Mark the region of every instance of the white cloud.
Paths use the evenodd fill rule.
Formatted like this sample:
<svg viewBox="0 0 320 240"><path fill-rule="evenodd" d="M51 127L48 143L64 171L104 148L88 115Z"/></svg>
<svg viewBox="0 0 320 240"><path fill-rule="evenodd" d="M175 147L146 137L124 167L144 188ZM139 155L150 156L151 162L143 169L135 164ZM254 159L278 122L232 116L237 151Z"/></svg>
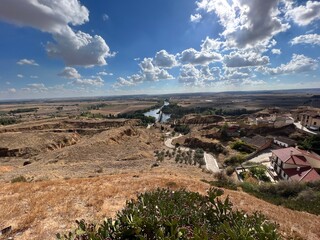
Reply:
<svg viewBox="0 0 320 240"><path fill-rule="evenodd" d="M102 17L103 21L105 21L109 20L109 16L107 14L103 14Z"/></svg>
<svg viewBox="0 0 320 240"><path fill-rule="evenodd" d="M36 60L30 59L22 59L18 61L17 64L20 65L28 65L39 66L39 64L34 61Z"/></svg>
<svg viewBox="0 0 320 240"><path fill-rule="evenodd" d="M136 83L133 81L129 79L125 79L125 78L120 77L116 80L118 81L112 86L116 88L120 87L124 87L133 86L137 84L138 83Z"/></svg>
<svg viewBox="0 0 320 240"><path fill-rule="evenodd" d="M59 76L70 79L77 79L81 78L81 76L75 68L69 67L65 67L63 71L58 74L58 76Z"/></svg>
<svg viewBox="0 0 320 240"><path fill-rule="evenodd" d="M177 63L175 55L169 54L166 50L162 50L158 52L157 52L153 61L153 64L158 67L163 68L167 68L169 69L174 67L177 66Z"/></svg>
<svg viewBox="0 0 320 240"><path fill-rule="evenodd" d="M270 51L274 54L279 55L281 54L281 50L279 49L273 49Z"/></svg>
<svg viewBox="0 0 320 240"><path fill-rule="evenodd" d="M19 78L23 78L25 76L21 74L17 74L18 79Z"/></svg>
<svg viewBox="0 0 320 240"><path fill-rule="evenodd" d="M242 81L242 85L262 85L266 84L266 82L262 80L257 80L245 79Z"/></svg>
<svg viewBox="0 0 320 240"><path fill-rule="evenodd" d="M195 22L196 23L201 21L202 17L202 15L198 13L195 14L190 16L190 20L191 22Z"/></svg>
<svg viewBox="0 0 320 240"><path fill-rule="evenodd" d="M113 73L110 73L103 71L99 72L98 71L97 75L104 76L113 76Z"/></svg>
<svg viewBox="0 0 320 240"><path fill-rule="evenodd" d="M144 58L144 59L139 65L141 69L141 74L143 81L155 81L167 79L173 79L173 75L172 77L166 70L162 69L161 70L158 66L154 66L152 58Z"/></svg>
<svg viewBox="0 0 320 240"><path fill-rule="evenodd" d="M151 58L145 58L139 63L140 70L138 74L134 74L125 78L121 77L117 79L117 82L113 85L116 89L118 87L129 86L133 86L141 83L147 81L156 82L154 81L173 79L173 77L168 71L164 69L154 65L154 60Z"/></svg>
<svg viewBox="0 0 320 240"><path fill-rule="evenodd" d="M286 64L282 64L278 67L274 68L265 68L265 72L266 72L273 75L284 74L288 74L306 72L316 70L318 67L318 61L314 59L308 57L304 55L293 54L291 61Z"/></svg>
<svg viewBox="0 0 320 240"><path fill-rule="evenodd" d="M246 79L250 77L254 77L251 72L248 68L225 68L225 70L223 80L231 80Z"/></svg>
<svg viewBox="0 0 320 240"><path fill-rule="evenodd" d="M224 43L221 41L217 39L210 39L209 37L205 37L207 38L202 42L201 46L201 50L202 52L209 51L219 51L221 47L222 47Z"/></svg>
<svg viewBox="0 0 320 240"><path fill-rule="evenodd" d="M231 1L221 0L202 0L197 2L198 10L202 10L206 12L215 12L220 20L220 24L224 27L224 31L221 35L225 37L229 46L241 48L255 46L259 44L267 45L274 35L287 30L290 27L289 24L283 23L279 17L280 13L278 6L279 0L258 1L256 0L235 0Z"/></svg>
<svg viewBox="0 0 320 240"><path fill-rule="evenodd" d="M29 91L31 90L37 92L44 92L48 90L48 88L42 83L34 83L30 84L27 84L28 88L25 88L25 90Z"/></svg>
<svg viewBox="0 0 320 240"><path fill-rule="evenodd" d="M184 64L201 65L205 65L210 63L214 61L220 61L223 59L222 58L221 54L215 52L207 51L203 51L199 52L192 48L190 48L185 50L180 54L180 58L179 60Z"/></svg>
<svg viewBox="0 0 320 240"><path fill-rule="evenodd" d="M38 79L39 77L35 75L31 75L30 78L33 79Z"/></svg>
<svg viewBox="0 0 320 240"><path fill-rule="evenodd" d="M73 81L72 80L72 84L76 85L85 86L103 86L104 84L104 80L99 77L95 77L97 78L87 79L77 79Z"/></svg>
<svg viewBox="0 0 320 240"><path fill-rule="evenodd" d="M227 67L241 67L256 66L265 65L269 63L269 57L265 56L262 56L258 53L253 52L249 51L251 52L232 52L228 55L224 56L224 63L225 63Z"/></svg>
<svg viewBox="0 0 320 240"><path fill-rule="evenodd" d="M202 67L199 69L192 65L188 64L189 65L183 65L180 70L179 81L184 84L188 86L205 86L206 83L214 80L215 78L210 68L207 66Z"/></svg>
<svg viewBox="0 0 320 240"><path fill-rule="evenodd" d="M287 15L287 17L292 19L295 23L301 26L305 26L315 21L320 19L320 2L318 1L308 1L307 0L306 5L301 5L297 7L293 7L289 4L287 7L286 17Z"/></svg>
<svg viewBox="0 0 320 240"><path fill-rule="evenodd" d="M26 26L41 30L41 31L51 33L56 43L49 43L46 48L47 51L50 56L62 58L66 64L71 66L76 65L82 66L105 65L106 61L105 58L115 56L110 51L108 46L102 37L97 35L93 36L80 31L74 32L69 25L81 25L89 21L89 12L87 8L81 5L78 0L58 0L54 1L44 0L26 0L22 1L18 0L2 0L0 11L0 19L21 26Z"/></svg>
<svg viewBox="0 0 320 240"><path fill-rule="evenodd" d="M96 65L107 65L105 58L112 57L116 54L110 52L110 50L108 46L105 42L103 38L97 35L92 36L83 32L79 31L75 33L69 28L67 28L65 34L54 34L53 36L57 43L57 44L52 43L48 43L46 49L49 56L62 58L67 66L85 66L90 67Z"/></svg>
<svg viewBox="0 0 320 240"><path fill-rule="evenodd" d="M9 90L8 88L8 93L9 93L13 94L17 92L15 88L10 88Z"/></svg>
<svg viewBox="0 0 320 240"><path fill-rule="evenodd" d="M301 35L292 39L290 43L293 45L298 44L305 44L320 45L320 35L318 34L309 34L305 35Z"/></svg>

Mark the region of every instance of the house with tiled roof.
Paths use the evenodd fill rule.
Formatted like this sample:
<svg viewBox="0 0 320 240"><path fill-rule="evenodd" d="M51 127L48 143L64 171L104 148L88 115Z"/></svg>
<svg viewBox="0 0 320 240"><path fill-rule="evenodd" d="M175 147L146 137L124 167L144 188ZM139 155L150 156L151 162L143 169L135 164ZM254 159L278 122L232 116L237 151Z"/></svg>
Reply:
<svg viewBox="0 0 320 240"><path fill-rule="evenodd" d="M241 139L242 141L256 149L256 150L261 151L271 146L273 139L265 137L258 135L256 135L252 137L242 137Z"/></svg>
<svg viewBox="0 0 320 240"><path fill-rule="evenodd" d="M281 147L292 147L296 145L297 143L297 142L289 138L284 137L280 136L276 136L278 137L274 137L274 143L280 146Z"/></svg>
<svg viewBox="0 0 320 240"><path fill-rule="evenodd" d="M272 155L270 158L271 164L275 171L278 175L280 179L287 180L302 182L316 181L320 180L320 176L318 172L320 171L320 156L314 153L291 147L285 148L272 151Z"/></svg>

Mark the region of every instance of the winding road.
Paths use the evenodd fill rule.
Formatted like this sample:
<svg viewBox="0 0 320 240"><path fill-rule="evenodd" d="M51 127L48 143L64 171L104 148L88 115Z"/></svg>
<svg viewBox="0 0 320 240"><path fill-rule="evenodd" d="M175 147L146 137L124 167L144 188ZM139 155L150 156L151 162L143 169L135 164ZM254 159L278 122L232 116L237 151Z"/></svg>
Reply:
<svg viewBox="0 0 320 240"><path fill-rule="evenodd" d="M220 171L218 164L215 158L210 154L206 152L204 152L204 159L206 163L206 168L211 171L215 173ZM169 148L174 149L175 147L172 143L173 140L178 138L184 135L180 134L178 136L172 137L165 140L164 144ZM191 149L186 147L185 147L181 147L179 148L183 151L188 151ZM194 151L193 149L192 151Z"/></svg>

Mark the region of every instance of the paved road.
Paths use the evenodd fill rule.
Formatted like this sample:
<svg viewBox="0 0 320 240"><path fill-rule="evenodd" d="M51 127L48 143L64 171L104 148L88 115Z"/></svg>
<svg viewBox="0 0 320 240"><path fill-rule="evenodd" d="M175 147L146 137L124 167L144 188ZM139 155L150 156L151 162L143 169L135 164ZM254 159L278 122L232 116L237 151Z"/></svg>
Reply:
<svg viewBox="0 0 320 240"><path fill-rule="evenodd" d="M220 170L217 163L216 159L210 154L206 152L204 152L204 159L206 163L206 168L211 171L214 172L220 172ZM180 135L170 138L166 139L164 143L168 148L174 149L175 147L172 143L173 140L178 138L182 136L181 133ZM186 147L185 147L181 147L179 148L183 151L188 151L191 149ZM193 149L192 151L194 151Z"/></svg>
<svg viewBox="0 0 320 240"><path fill-rule="evenodd" d="M272 154L271 150L266 150L268 151L265 151L262 153L247 161L250 162L259 163L268 162L270 161L269 158Z"/></svg>
<svg viewBox="0 0 320 240"><path fill-rule="evenodd" d="M206 151L204 154L204 158L206 163L206 167L207 169L212 171L213 172L220 172L220 170L216 160L212 155L207 153Z"/></svg>
<svg viewBox="0 0 320 240"><path fill-rule="evenodd" d="M316 135L317 135L317 133L312 131L307 128L302 126L300 122L295 122L294 124L296 127L297 128L302 130L308 133L310 133Z"/></svg>

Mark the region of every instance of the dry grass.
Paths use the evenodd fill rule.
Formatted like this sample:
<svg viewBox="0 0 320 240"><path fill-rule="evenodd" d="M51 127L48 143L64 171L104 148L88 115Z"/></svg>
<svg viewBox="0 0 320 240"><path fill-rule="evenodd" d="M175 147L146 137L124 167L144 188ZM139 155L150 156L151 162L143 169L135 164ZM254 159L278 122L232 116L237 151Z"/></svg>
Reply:
<svg viewBox="0 0 320 240"><path fill-rule="evenodd" d="M76 219L85 219L91 221L100 220L106 217L114 216L118 210L122 208L127 200L134 197L137 193L144 192L159 187L170 187L174 189L178 187L183 187L195 191L205 192L207 185L191 176L185 177L171 173L162 173L155 169L155 172L144 173L136 174L122 174L98 178L63 180L29 183L2 184L0 191L0 212L3 213L0 220L0 227L12 226L15 234L21 232L15 239L53 239L56 232L63 232L73 227Z"/></svg>
<svg viewBox="0 0 320 240"><path fill-rule="evenodd" d="M116 212L122 208L127 200L133 198L139 193L151 190L160 187L169 187L173 189L183 188L204 193L210 186L200 181L201 177L211 179L210 175L202 173L200 169L189 166L177 165L170 170L166 165L146 171L110 175L102 177L82 179L59 180L29 183L0 184L0 210L1 214L0 223L1 227L13 226L14 234L20 233L14 239L54 239L55 233L64 232L73 228L75 219L85 219L89 221L100 221L104 218L115 216ZM249 212L260 211L272 220L280 223L280 229L284 236L293 236L305 239L320 239L318 228L320 221L320 217L307 213L294 211L267 203L243 192L225 190L236 208Z"/></svg>

